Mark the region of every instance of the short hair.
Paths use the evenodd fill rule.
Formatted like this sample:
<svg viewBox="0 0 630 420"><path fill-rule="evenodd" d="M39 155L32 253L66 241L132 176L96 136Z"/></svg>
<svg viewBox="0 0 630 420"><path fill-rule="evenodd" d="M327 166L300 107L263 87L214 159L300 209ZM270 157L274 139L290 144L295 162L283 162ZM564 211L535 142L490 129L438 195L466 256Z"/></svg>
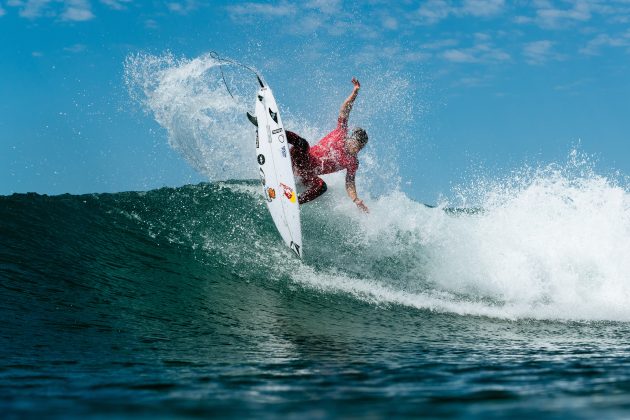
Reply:
<svg viewBox="0 0 630 420"><path fill-rule="evenodd" d="M364 146L368 141L368 137L367 132L362 128L358 127L353 130L352 134L352 138L356 139L358 143L362 146Z"/></svg>

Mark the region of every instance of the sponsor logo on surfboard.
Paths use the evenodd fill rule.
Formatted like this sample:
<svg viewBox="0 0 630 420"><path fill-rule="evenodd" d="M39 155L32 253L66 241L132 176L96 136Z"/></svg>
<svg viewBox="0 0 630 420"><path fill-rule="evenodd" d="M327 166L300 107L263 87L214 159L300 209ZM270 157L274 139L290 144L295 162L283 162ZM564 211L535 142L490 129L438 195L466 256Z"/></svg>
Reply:
<svg viewBox="0 0 630 420"><path fill-rule="evenodd" d="M296 196L294 190L290 187L283 183L280 183L280 185L283 189L284 194L287 199L289 199L290 202L295 203L296 201Z"/></svg>
<svg viewBox="0 0 630 420"><path fill-rule="evenodd" d="M272 134L276 134L281 132L282 130L282 128L277 128L279 129L272 130Z"/></svg>
<svg viewBox="0 0 630 420"><path fill-rule="evenodd" d="M276 198L276 194L275 189L269 187L265 187L264 190L265 199L269 202L271 202Z"/></svg>
<svg viewBox="0 0 630 420"><path fill-rule="evenodd" d="M281 151L282 156L285 158L287 157L286 146L282 146Z"/></svg>
<svg viewBox="0 0 630 420"><path fill-rule="evenodd" d="M265 162L265 156L263 154L259 154L257 157L257 162L258 160L259 165L263 165Z"/></svg>
<svg viewBox="0 0 630 420"><path fill-rule="evenodd" d="M277 112L272 111L270 107L269 109L269 113L272 119L277 123L278 123L278 116Z"/></svg>
<svg viewBox="0 0 630 420"><path fill-rule="evenodd" d="M280 143L284 143L284 134L283 136L282 134L278 136L278 139Z"/></svg>
<svg viewBox="0 0 630 420"><path fill-rule="evenodd" d="M259 137L258 128L256 131L256 148L259 148Z"/></svg>

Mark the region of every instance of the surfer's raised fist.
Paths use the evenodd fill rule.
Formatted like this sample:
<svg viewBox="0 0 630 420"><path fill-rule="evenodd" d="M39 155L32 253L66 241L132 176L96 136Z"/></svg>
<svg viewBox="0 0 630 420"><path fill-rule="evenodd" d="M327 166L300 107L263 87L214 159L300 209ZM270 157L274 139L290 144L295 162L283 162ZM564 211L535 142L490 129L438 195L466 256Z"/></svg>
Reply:
<svg viewBox="0 0 630 420"><path fill-rule="evenodd" d="M357 79L353 77L352 82L354 86L355 91L360 89L360 83Z"/></svg>

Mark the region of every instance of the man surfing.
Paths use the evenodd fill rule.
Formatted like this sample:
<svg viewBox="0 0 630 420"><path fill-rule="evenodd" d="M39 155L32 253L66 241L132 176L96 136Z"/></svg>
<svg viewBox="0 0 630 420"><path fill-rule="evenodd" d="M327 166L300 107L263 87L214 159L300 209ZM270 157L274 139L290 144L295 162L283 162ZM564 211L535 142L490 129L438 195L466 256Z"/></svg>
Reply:
<svg viewBox="0 0 630 420"><path fill-rule="evenodd" d="M336 129L330 132L315 145L311 147L305 139L293 132L286 130L288 144L292 146L290 152L292 160L294 173L298 176L307 188L298 198L299 204L304 204L317 198L327 190L327 184L318 176L332 173L346 169L345 185L348 196L362 211L369 212L368 208L358 196L356 190L355 177L359 164L357 155L368 142L368 136L365 130L361 128L354 128L349 135L348 130L348 120L351 109L360 89L360 82L354 77L352 81L354 86L353 91L341 106Z"/></svg>

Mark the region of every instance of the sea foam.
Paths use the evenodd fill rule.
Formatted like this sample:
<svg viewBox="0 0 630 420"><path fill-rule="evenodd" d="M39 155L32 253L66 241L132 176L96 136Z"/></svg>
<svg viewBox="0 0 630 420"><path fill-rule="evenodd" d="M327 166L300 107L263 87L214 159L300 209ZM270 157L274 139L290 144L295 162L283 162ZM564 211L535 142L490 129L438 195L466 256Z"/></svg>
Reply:
<svg viewBox="0 0 630 420"><path fill-rule="evenodd" d="M630 320L630 193L622 181L596 174L587 159L574 150L564 165L554 164L516 171L502 179L478 179L457 192L459 203L442 202L438 208L429 208L410 199L400 190L369 201L371 215L362 215L340 195L343 188L331 188L331 195L315 217L335 217L340 240L352 247L351 242L358 244L352 253L326 256L336 260L320 272L307 270L295 276L296 280L329 290L337 288L372 302L401 304L418 308L465 314L500 317L575 320ZM473 211L457 211L454 207L464 202ZM314 242L312 238L305 238L305 253Z"/></svg>

